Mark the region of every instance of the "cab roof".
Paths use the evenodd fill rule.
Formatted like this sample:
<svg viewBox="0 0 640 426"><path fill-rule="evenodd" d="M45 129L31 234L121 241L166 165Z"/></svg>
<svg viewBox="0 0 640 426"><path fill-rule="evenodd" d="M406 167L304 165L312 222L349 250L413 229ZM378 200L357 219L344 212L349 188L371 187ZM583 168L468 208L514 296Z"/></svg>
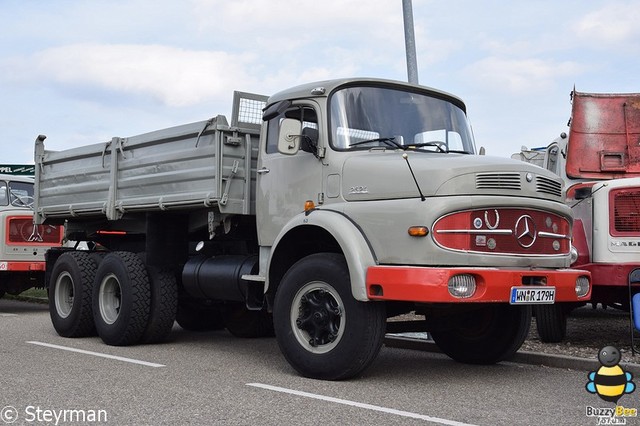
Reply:
<svg viewBox="0 0 640 426"><path fill-rule="evenodd" d="M459 97L440 90L424 86L399 81L373 78L342 78L309 83L293 87L279 92L273 95L268 99L267 106L283 100L291 100L305 98L326 98L334 91L345 86L383 86L399 88L410 91L423 93L427 95L446 100L453 103L466 112L466 105Z"/></svg>

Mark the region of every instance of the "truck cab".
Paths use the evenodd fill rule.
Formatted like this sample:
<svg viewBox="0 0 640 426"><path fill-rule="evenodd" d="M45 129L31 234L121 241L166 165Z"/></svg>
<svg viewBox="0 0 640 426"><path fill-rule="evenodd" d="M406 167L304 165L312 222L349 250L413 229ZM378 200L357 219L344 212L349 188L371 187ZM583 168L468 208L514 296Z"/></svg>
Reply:
<svg viewBox="0 0 640 426"><path fill-rule="evenodd" d="M42 225L35 226L33 217L34 185L32 176L6 174L0 174L0 241L2 242L0 252L0 298L5 294L17 295L32 287L44 287L45 253L50 247L60 245L63 233L62 228L58 226Z"/></svg>

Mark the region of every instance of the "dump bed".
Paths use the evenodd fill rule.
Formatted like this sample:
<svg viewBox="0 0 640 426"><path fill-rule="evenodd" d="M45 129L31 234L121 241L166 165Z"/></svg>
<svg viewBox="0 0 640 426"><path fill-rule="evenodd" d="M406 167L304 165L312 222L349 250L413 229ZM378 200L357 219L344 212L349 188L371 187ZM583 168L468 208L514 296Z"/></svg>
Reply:
<svg viewBox="0 0 640 426"><path fill-rule="evenodd" d="M99 217L115 220L129 213L166 210L216 208L224 213L241 214L255 214L255 181L261 116L266 100L264 96L235 92L231 126L223 115L210 120L192 123L127 138L114 137L111 141L60 151L48 151L44 149L44 137L37 138L35 150L35 203L36 221Z"/></svg>
<svg viewBox="0 0 640 426"><path fill-rule="evenodd" d="M622 94L603 94L583 93L573 90L572 109L566 167L567 175L574 178L601 179L609 179L640 176L640 93Z"/></svg>

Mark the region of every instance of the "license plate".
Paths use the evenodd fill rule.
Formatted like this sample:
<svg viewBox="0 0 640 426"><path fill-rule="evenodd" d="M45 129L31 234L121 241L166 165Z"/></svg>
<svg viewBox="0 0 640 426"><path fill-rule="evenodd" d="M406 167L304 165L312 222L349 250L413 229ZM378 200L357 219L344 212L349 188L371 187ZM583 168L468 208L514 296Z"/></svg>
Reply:
<svg viewBox="0 0 640 426"><path fill-rule="evenodd" d="M555 287L531 287L528 286L524 287L511 287L511 293L510 304L553 304L555 301Z"/></svg>

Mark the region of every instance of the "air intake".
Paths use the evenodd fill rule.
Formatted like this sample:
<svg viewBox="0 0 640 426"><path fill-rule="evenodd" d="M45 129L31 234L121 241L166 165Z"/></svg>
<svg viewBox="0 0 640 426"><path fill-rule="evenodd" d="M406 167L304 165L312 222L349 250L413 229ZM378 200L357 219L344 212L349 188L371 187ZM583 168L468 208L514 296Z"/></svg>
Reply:
<svg viewBox="0 0 640 426"><path fill-rule="evenodd" d="M502 190L506 189L515 190L521 190L521 184L520 173L516 172L511 173L480 173L476 175L476 189Z"/></svg>
<svg viewBox="0 0 640 426"><path fill-rule="evenodd" d="M536 176L536 192L543 193L559 197L563 196L562 195L562 185L559 181L542 176Z"/></svg>

